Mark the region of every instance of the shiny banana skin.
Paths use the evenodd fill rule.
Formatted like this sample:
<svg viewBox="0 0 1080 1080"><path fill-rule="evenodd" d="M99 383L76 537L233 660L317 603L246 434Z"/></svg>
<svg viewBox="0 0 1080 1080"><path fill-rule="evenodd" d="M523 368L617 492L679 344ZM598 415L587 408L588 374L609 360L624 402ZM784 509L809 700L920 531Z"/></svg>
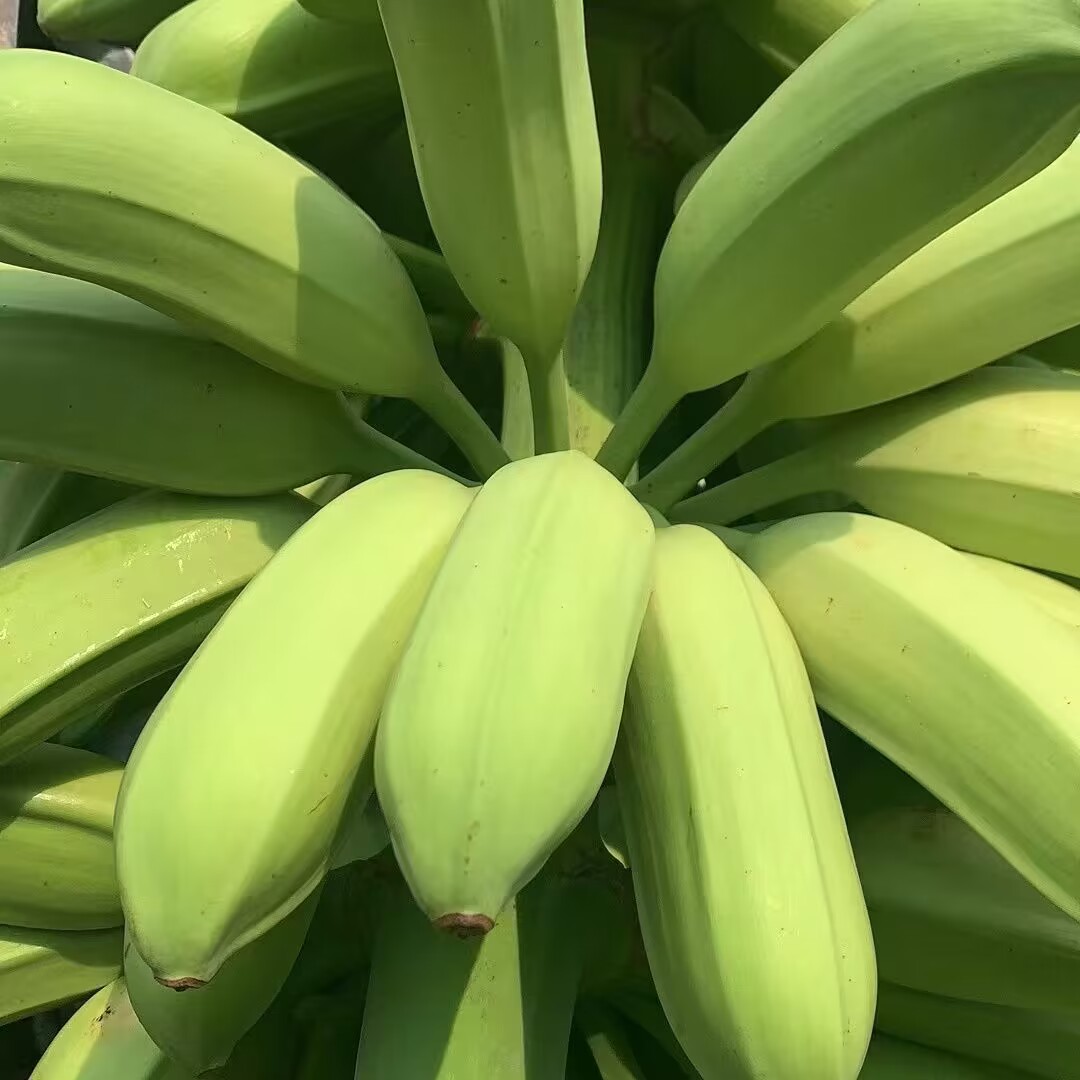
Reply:
<svg viewBox="0 0 1080 1080"><path fill-rule="evenodd" d="M1074 631L946 545L903 525L861 514L837 512L790 519L751 536L726 529L723 534L768 588L798 642L819 706L898 765L957 814L1049 900L1075 919L1080 911L1080 828L1072 811L1080 769L1080 639Z"/></svg>
<svg viewBox="0 0 1080 1080"><path fill-rule="evenodd" d="M803 63L732 137L697 181L676 216L660 257L654 293L655 331L650 365L598 459L622 478L663 417L684 394L711 388L788 353L829 322L875 281L945 230L1039 171L1061 153L1076 135L1080 70L1080 14L1069 0L876 0ZM813 253L812 265L800 266L791 253L792 236L801 252Z"/></svg>
<svg viewBox="0 0 1080 1080"><path fill-rule="evenodd" d="M421 908L442 927L462 934L486 932L511 897L522 888L581 820L600 787L615 743L626 680L649 588L654 532L650 517L613 478L576 450L514 461L485 484L467 512L433 584L391 684L376 737L376 788L400 867Z"/></svg>
<svg viewBox="0 0 1080 1080"><path fill-rule="evenodd" d="M0 265L0 297L5 317L0 329L0 382L0 454L19 461L75 470L137 484L218 495L261 494L284 490L330 472L364 468L366 429L353 421L338 394L300 384L267 369L135 301L97 285L31 269Z"/></svg>
<svg viewBox="0 0 1080 1080"><path fill-rule="evenodd" d="M294 0L195 0L158 25L138 46L131 74L224 114L271 139L285 139L318 127L364 118L373 122L400 114L401 105L393 64L374 2L367 5L367 20L343 24L313 16Z"/></svg>
<svg viewBox="0 0 1080 1080"><path fill-rule="evenodd" d="M186 0L39 0L37 7L37 20L40 27L50 38L62 41L105 41L135 44L159 22L180 8Z"/></svg>
<svg viewBox="0 0 1080 1080"><path fill-rule="evenodd" d="M123 933L121 928L74 931L34 929L0 925L0 1025L91 993L117 977L120 973Z"/></svg>
<svg viewBox="0 0 1080 1080"><path fill-rule="evenodd" d="M500 0L380 0L380 9L396 67L420 185L437 241L465 294L499 337L509 338L520 350L527 364L537 421L537 446L543 452L567 447L566 384L557 357L595 250L601 213L602 166L586 52L583 0L535 0L509 8Z"/></svg>
<svg viewBox="0 0 1080 1080"><path fill-rule="evenodd" d="M1037 892L969 826L945 808L895 806L849 816L848 823L862 887L870 915L879 972L885 981L954 998L1025 1008L1076 1012L1080 1005L1080 925Z"/></svg>
<svg viewBox="0 0 1080 1080"><path fill-rule="evenodd" d="M494 438L440 366L420 303L405 271L370 218L338 190L288 154L221 115L142 80L73 56L20 48L0 55L0 112L8 143L0 174L0 258L94 282L145 303L293 379L334 389L410 398L462 440L477 467L490 472L505 460Z"/></svg>
<svg viewBox="0 0 1080 1080"><path fill-rule="evenodd" d="M1022 593L1052 616L1067 625L1080 631L1080 584L1074 579L1059 579L1000 560L968 553L968 558L974 561L980 568L996 577L1011 588Z"/></svg>
<svg viewBox="0 0 1080 1080"><path fill-rule="evenodd" d="M877 1033L871 1042L860 1080L1033 1080L1033 1074L969 1057L965 1057Z"/></svg>
<svg viewBox="0 0 1080 1080"><path fill-rule="evenodd" d="M693 526L662 528L657 537L654 585L636 651L615 759L616 784L626 830L639 917L657 993L679 1042L702 1076L763 1080L856 1080L869 1038L875 1001L875 963L870 928L811 690L794 641L764 587L712 532Z"/></svg>
<svg viewBox="0 0 1080 1080"><path fill-rule="evenodd" d="M888 1035L989 1063L1008 1070L1020 1070L1017 1080L1026 1080L1029 1076L1052 1080L1078 1080L1080 1076L1080 1022L1074 1014L1019 1009L990 1005L919 992L883 982L880 988L876 1029ZM1013 1080L1007 1070L1003 1077ZM992 1071L989 1076L998 1080Z"/></svg>
<svg viewBox="0 0 1080 1080"><path fill-rule="evenodd" d="M84 750L44 743L0 767L0 924L63 930L101 929L121 925L123 920L114 866L112 819L122 771L119 764Z"/></svg>
<svg viewBox="0 0 1080 1080"><path fill-rule="evenodd" d="M79 1008L49 1045L29 1080L191 1080L191 1075L171 1060L153 1041L140 1024L133 1011L124 979L120 977L104 986Z"/></svg>
<svg viewBox="0 0 1080 1080"><path fill-rule="evenodd" d="M1068 373L992 365L946 385L856 414L841 422L810 447L678 504L671 515L680 520L734 521L790 497L821 491L840 492L871 512L899 521L958 548L1061 574L1080 575L1080 547L1076 542L1080 521L1080 438L1080 380Z"/></svg>
<svg viewBox="0 0 1080 1080"><path fill-rule="evenodd" d="M233 501L149 492L121 502L35 543L0 565L0 761L8 760L61 729L73 710L103 701L185 661L238 593L312 512L311 504L295 494Z"/></svg>
<svg viewBox="0 0 1080 1080"><path fill-rule="evenodd" d="M159 981L185 986L209 981L227 958L281 921L311 894L332 865L334 842L353 793L362 804L371 792L370 747L386 688L431 581L474 491L427 471L401 471L373 479L341 495L316 514L242 593L156 708L128 763L117 808L117 867L129 935ZM237 771L253 746L258 746L258 768Z"/></svg>

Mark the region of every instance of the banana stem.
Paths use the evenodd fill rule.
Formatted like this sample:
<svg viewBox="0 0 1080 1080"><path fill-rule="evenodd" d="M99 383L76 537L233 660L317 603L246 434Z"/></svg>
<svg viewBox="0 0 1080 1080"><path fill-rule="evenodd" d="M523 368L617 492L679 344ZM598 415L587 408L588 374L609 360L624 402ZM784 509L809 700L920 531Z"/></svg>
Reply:
<svg viewBox="0 0 1080 1080"><path fill-rule="evenodd" d="M751 514L796 497L832 488L835 471L814 447L777 460L675 505L667 516L674 522L702 522L725 525L738 521Z"/></svg>
<svg viewBox="0 0 1080 1080"><path fill-rule="evenodd" d="M752 372L728 402L682 445L631 488L632 493L642 501L664 512L700 480L705 477L772 421L762 404L768 402L763 385Z"/></svg>
<svg viewBox="0 0 1080 1080"><path fill-rule="evenodd" d="M416 399L416 404L447 432L476 470L480 479L484 480L509 462L509 457L499 441L475 409L444 371L441 381L434 391Z"/></svg>
<svg viewBox="0 0 1080 1080"><path fill-rule="evenodd" d="M655 364L650 363L596 457L596 461L621 481L627 477L641 452L662 421L682 396L665 383Z"/></svg>
<svg viewBox="0 0 1080 1080"><path fill-rule="evenodd" d="M526 361L532 405L534 452L540 454L569 449L571 445L570 434L568 386L563 358L561 351L547 364Z"/></svg>

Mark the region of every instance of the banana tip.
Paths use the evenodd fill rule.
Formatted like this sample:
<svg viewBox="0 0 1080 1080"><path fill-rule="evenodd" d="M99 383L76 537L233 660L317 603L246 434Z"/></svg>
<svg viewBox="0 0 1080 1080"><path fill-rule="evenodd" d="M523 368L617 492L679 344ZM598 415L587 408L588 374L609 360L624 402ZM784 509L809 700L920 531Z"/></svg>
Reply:
<svg viewBox="0 0 1080 1080"><path fill-rule="evenodd" d="M489 917L482 914L448 913L434 920L434 925L438 928L453 934L458 937L464 939L486 935L493 927L495 922Z"/></svg>
<svg viewBox="0 0 1080 1080"><path fill-rule="evenodd" d="M203 987L207 981L193 977L183 977L174 979L170 979L159 977L155 977L157 982L161 985L179 992Z"/></svg>

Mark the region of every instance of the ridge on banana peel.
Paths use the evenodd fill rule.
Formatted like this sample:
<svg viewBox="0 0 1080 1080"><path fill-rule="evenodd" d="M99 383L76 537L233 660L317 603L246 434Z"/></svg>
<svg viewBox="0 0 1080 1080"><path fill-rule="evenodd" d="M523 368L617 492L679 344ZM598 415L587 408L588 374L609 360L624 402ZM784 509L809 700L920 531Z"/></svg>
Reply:
<svg viewBox="0 0 1080 1080"><path fill-rule="evenodd" d="M751 536L726 529L722 534L770 591L798 643L819 705L913 777L965 821L1039 891L1071 917L1080 919L1080 828L1072 812L1080 779L1080 635L1031 601L944 544L901 524L860 514L836 512L790 519Z"/></svg>
<svg viewBox="0 0 1080 1080"><path fill-rule="evenodd" d="M383 447L389 441L353 419L338 394L298 383L267 369L131 299L94 284L26 268L0 265L0 300L5 314L0 329L0 454L21 461L72 469L131 483L218 495L253 495L281 491L326 473L392 466Z"/></svg>
<svg viewBox="0 0 1080 1080"><path fill-rule="evenodd" d="M0 54L0 111L7 147L0 171L0 258L102 284L171 316L290 378L329 388L413 399L459 440L477 468L488 473L506 460L496 440L440 366L421 305L403 268L370 218L344 195L284 151L215 112L144 81L77 57L19 48Z"/></svg>
<svg viewBox="0 0 1080 1080"><path fill-rule="evenodd" d="M419 905L438 926L463 935L488 932L502 909L582 819L601 785L615 743L626 680L649 589L654 529L648 515L611 476L578 451L567 451L518 460L502 469L482 487L466 513L432 585L389 688L376 737L375 785L399 865Z"/></svg>
<svg viewBox="0 0 1080 1080"><path fill-rule="evenodd" d="M0 564L0 761L7 761L61 729L73 710L106 700L184 662L243 587L313 511L310 503L296 495L230 500L148 492L120 502L39 541Z"/></svg>
<svg viewBox="0 0 1080 1080"><path fill-rule="evenodd" d="M0 1024L7 1023L91 993L120 975L123 939L123 930L119 928L91 930L48 930L0 925Z"/></svg>
<svg viewBox="0 0 1080 1080"><path fill-rule="evenodd" d="M635 495L667 507L752 435L782 420L801 420L849 412L893 400L944 382L1012 353L1080 321L1080 303L1073 285L1080 270L1080 139L1043 170L938 236L868 288L821 330L784 357L754 370L727 404L665 462L634 486Z"/></svg>
<svg viewBox="0 0 1080 1080"><path fill-rule="evenodd" d="M529 372L538 450L553 451L569 446L566 387L558 353L595 251L601 211L601 159L586 50L583 0L535 0L515 5L512 18L501 0L380 0L380 12L394 59L420 185L438 243L467 297L497 336L510 339L521 352Z"/></svg>
<svg viewBox="0 0 1080 1080"><path fill-rule="evenodd" d="M374 2L367 5L366 19L350 23L330 22L311 14L294 0L193 0L161 23L139 44L130 74L209 107L270 138L283 139L346 119L379 121L400 114L401 104L391 56Z"/></svg>
<svg viewBox="0 0 1080 1080"><path fill-rule="evenodd" d="M1080 575L1080 546L1075 542L1080 526L1080 382L1072 374L992 365L951 383L847 417L807 448L677 504L671 515L674 519L730 522L792 496L818 491L841 492L870 512L904 523L955 547L1066 575Z"/></svg>
<svg viewBox="0 0 1080 1080"><path fill-rule="evenodd" d="M52 39L66 42L89 41L117 42L132 45L136 43L159 22L181 7L187 0L37 0L36 15L39 27Z"/></svg>
<svg viewBox="0 0 1080 1080"><path fill-rule="evenodd" d="M870 1035L876 982L870 927L810 687L794 641L764 587L716 536L696 526L662 528L657 537L653 590L638 641L615 758L616 787L629 843L631 870L645 945L660 1000L682 1047L702 1075L763 1080L856 1080Z"/></svg>
<svg viewBox="0 0 1080 1080"><path fill-rule="evenodd" d="M281 921L310 895L331 867L334 843L351 798L361 806L371 793L370 746L388 682L437 567L474 492L446 478L422 471L400 471L373 479L337 497L302 527L242 593L156 708L127 765L117 810L117 867L129 935L159 981L184 986L205 983L231 955ZM236 769L257 745L258 769Z"/></svg>
<svg viewBox="0 0 1080 1080"><path fill-rule="evenodd" d="M933 238L1049 164L1075 138L1080 110L1080 13L1069 0L876 0L814 52L731 138L697 182L676 216L660 257L654 292L655 335L649 367L597 460L624 478L650 435L682 395L716 386L783 355L818 331L871 284ZM804 264L791 254L792 236L812 261Z"/></svg>
<svg viewBox="0 0 1080 1080"><path fill-rule="evenodd" d="M83 750L43 743L0 767L0 924L63 930L99 929L122 925L123 919L115 873L112 834L113 813L122 770L118 763Z"/></svg>

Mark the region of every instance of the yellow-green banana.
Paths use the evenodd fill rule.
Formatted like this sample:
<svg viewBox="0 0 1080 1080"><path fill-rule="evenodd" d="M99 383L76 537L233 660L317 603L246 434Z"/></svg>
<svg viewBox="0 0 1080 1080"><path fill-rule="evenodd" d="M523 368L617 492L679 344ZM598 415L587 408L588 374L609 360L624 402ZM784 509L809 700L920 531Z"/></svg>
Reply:
<svg viewBox="0 0 1080 1080"><path fill-rule="evenodd" d="M916 1043L877 1034L871 1042L860 1080L1033 1080L1033 1074L973 1058L933 1049Z"/></svg>
<svg viewBox="0 0 1080 1080"><path fill-rule="evenodd" d="M39 0L36 10L38 24L49 37L62 41L105 41L134 44L162 20L183 6L187 0Z"/></svg>
<svg viewBox="0 0 1080 1080"><path fill-rule="evenodd" d="M29 1080L191 1080L191 1075L171 1060L153 1041L140 1024L132 1009L125 981L121 978L109 983L87 1000L69 1019L49 1045Z"/></svg>
<svg viewBox="0 0 1080 1080"><path fill-rule="evenodd" d="M676 505L671 514L680 520L733 521L796 496L821 491L840 492L868 510L914 527L956 547L1058 573L1080 576L1080 546L1075 542L1080 525L1080 381L1071 374L993 365L931 390L852 415L802 452L778 460Z"/></svg>
<svg viewBox="0 0 1080 1080"><path fill-rule="evenodd" d="M1080 584L1074 579L1062 579L1050 576L1001 560L967 553L969 559L1013 589L1022 593L1061 622L1080 630Z"/></svg>
<svg viewBox="0 0 1080 1080"><path fill-rule="evenodd" d="M497 335L514 341L526 361L536 419L536 441L541 452L568 447L567 389L558 354L596 246L601 206L601 159L587 61L582 0L531 0L508 8L503 0L380 0L380 9L396 67L421 188L439 245L467 296Z"/></svg>
<svg viewBox="0 0 1080 1080"><path fill-rule="evenodd" d="M866 515L839 512L810 515L776 524L753 536L726 530L725 535L769 589L798 642L819 705L903 769L959 815L1052 902L1073 917L1080 917L1080 824L1073 809L1080 780L1080 635L946 545L910 528Z"/></svg>
<svg viewBox="0 0 1080 1080"><path fill-rule="evenodd" d="M376 786L398 860L418 902L431 919L458 933L485 933L511 897L528 882L584 815L607 771L618 727L626 679L649 588L654 530L649 516L612 477L579 451L566 451L513 462L487 482L470 507L436 577L390 687L376 739Z"/></svg>
<svg viewBox="0 0 1080 1080"><path fill-rule="evenodd" d="M46 930L0 925L0 1025L89 994L116 978L120 972L124 931L118 928L93 930Z"/></svg>
<svg viewBox="0 0 1080 1080"><path fill-rule="evenodd" d="M717 385L783 355L819 330L871 284L941 232L1034 174L1060 154L1076 134L1080 83L1080 13L1069 0L878 0L845 25L789 77L722 149L693 188L675 218L660 258L654 292L655 332L650 366L597 460L623 478L652 432L681 396Z"/></svg>
<svg viewBox="0 0 1080 1080"><path fill-rule="evenodd" d="M296 0L193 0L160 24L139 44L131 74L214 109L269 138L282 139L344 120L375 122L400 114L401 104L391 57L374 2L366 5L366 20L343 24L324 20L306 11Z"/></svg>
<svg viewBox="0 0 1080 1080"><path fill-rule="evenodd" d="M874 1013L875 967L869 923L811 691L795 642L766 590L719 538L702 528L678 525L658 532L653 589L634 660L615 760L616 783L626 828L638 913L656 989L679 1042L702 1075L753 1080L855 1080L865 1053Z"/></svg>
<svg viewBox="0 0 1080 1080"><path fill-rule="evenodd" d="M150 493L125 500L43 539L0 564L0 761L10 758L61 730L72 710L113 698L119 693L185 661L237 594L313 511L310 503L296 495L230 500Z"/></svg>
<svg viewBox="0 0 1080 1080"><path fill-rule="evenodd" d="M0 54L0 112L7 142L0 173L0 258L103 284L189 324L271 368L297 380L333 388L412 399L450 429L483 473L506 461L499 444L440 366L421 306L405 272L370 218L336 188L286 153L221 115L144 81L77 57L21 48Z"/></svg>
<svg viewBox="0 0 1080 1080"><path fill-rule="evenodd" d="M83 750L44 743L0 767L0 924L67 930L96 929L122 925L123 919L115 873L112 832L113 814L122 771L118 763Z"/></svg>
<svg viewBox="0 0 1080 1080"><path fill-rule="evenodd" d="M316 16L341 22L362 21L366 22L370 18L373 12L378 19L377 0L301 0L302 6L308 11Z"/></svg>
<svg viewBox="0 0 1080 1080"><path fill-rule="evenodd" d="M129 935L157 978L187 986L208 981L229 956L279 922L312 893L331 865L334 843L352 792L362 804L371 791L369 748L388 682L431 581L473 492L449 479L426 472L401 471L368 481L329 503L281 549L229 610L155 710L128 763L117 809L117 865ZM257 747L258 768L236 768Z"/></svg>

